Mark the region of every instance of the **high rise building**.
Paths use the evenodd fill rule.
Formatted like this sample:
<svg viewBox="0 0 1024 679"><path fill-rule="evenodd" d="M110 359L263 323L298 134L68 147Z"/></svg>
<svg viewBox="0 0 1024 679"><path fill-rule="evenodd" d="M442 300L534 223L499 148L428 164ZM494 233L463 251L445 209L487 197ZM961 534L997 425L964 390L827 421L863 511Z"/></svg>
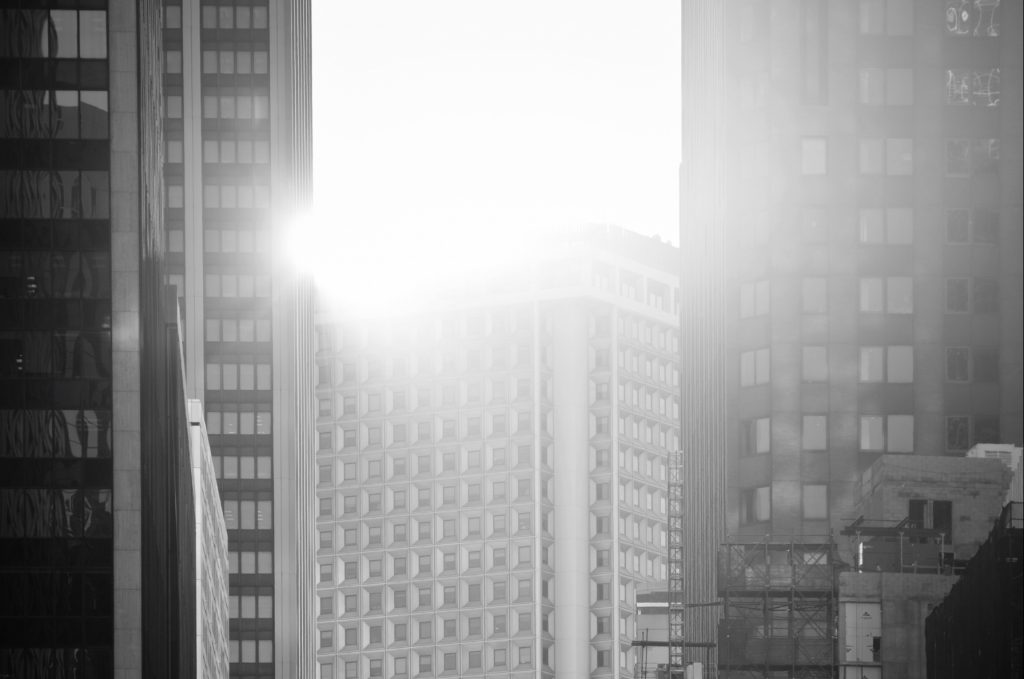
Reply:
<svg viewBox="0 0 1024 679"><path fill-rule="evenodd" d="M312 500L313 374L311 297L281 259L281 237L308 200L311 187L310 0L163 0L163 37L167 277L177 287L184 306L185 350L192 394L203 402L229 532L232 677L312 677L315 647L307 621L312 621Z"/></svg>
<svg viewBox="0 0 1024 679"><path fill-rule="evenodd" d="M434 306L395 318L339 318L324 310L318 324L318 581L319 675L325 679L423 676L634 677L635 592L654 588L666 579L666 452L678 446L678 303L677 252L674 247L617 228L589 228L546 252L541 261L491 282L471 280L469 290L443 298Z"/></svg>
<svg viewBox="0 0 1024 679"><path fill-rule="evenodd" d="M0 303L2 424L0 540L0 671L17 676L192 676L196 667L219 668L228 648L196 660L198 634L223 622L213 606L197 633L195 569L219 561L195 545L195 500L210 501L209 486L193 485L187 446L189 426L201 419L186 413L183 388L210 405L211 433L231 532L232 602L238 610L230 625L235 676L312 676L313 646L305 630L309 552L312 499L297 488L311 476L300 461L311 451L312 414L301 397L312 386L311 310L301 287L271 255L270 241L304 199L309 180L309 3L263 2L212 5L90 0L0 3ZM187 380L179 363L174 298L161 295L167 279L176 284L183 303Z"/></svg>
<svg viewBox="0 0 1024 679"><path fill-rule="evenodd" d="M725 65L729 137L726 145L730 271L729 323L732 356L728 379L734 407L729 434L729 528L743 534L824 534L850 517L858 474L881 454L961 455L975 442L1021 441L1022 284L1021 19L1019 3L864 0L856 3L797 2L784 20L781 2L737 2L726 5Z"/></svg>
<svg viewBox="0 0 1024 679"><path fill-rule="evenodd" d="M188 417L174 298L162 295L163 225L161 213L159 3L82 0L78 2L3 3L0 7L0 450L0 675L23 677L192 677L227 668L226 532L198 417Z"/></svg>
<svg viewBox="0 0 1024 679"><path fill-rule="evenodd" d="M737 1L694 3L683 23L683 121L684 151L681 212L684 271L702 264L698 250L686 247L688 233L719 223L728 243L716 263L726 271L727 444L724 449L725 475L707 457L694 486L710 482L727 500L725 517L706 518L721 506L693 496L684 516L721 525L732 535L784 538L822 536L849 521L860 473L882 454L961 455L976 442L1021 442L1022 285L1021 4L998 1L861 0L850 2ZM688 546L699 562L712 547L695 541ZM683 442L688 441L687 402L684 396ZM705 192L723 202L709 212ZM707 570L686 574L696 584ZM721 382L704 385L712 395Z"/></svg>

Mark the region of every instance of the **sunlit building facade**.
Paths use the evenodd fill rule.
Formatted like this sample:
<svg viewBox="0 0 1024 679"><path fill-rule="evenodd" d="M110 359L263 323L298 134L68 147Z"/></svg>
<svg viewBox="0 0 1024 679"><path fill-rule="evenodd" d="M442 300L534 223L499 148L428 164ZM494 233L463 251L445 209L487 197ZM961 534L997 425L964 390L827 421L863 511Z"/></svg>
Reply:
<svg viewBox="0 0 1024 679"><path fill-rule="evenodd" d="M664 581L666 570L665 524L667 451L678 443L676 248L617 228L585 229L513 278L477 282L475 291L456 294L430 308L396 318L342 318L324 310L318 323L317 582L318 658L321 678L447 676L566 677L634 677L635 594Z"/></svg>
<svg viewBox="0 0 1024 679"><path fill-rule="evenodd" d="M315 647L306 621L311 620L313 407L312 400L312 298L279 259L281 236L308 200L310 189L310 4L308 0L163 0L163 107L166 138L164 160L167 280L179 289L185 324L185 346L192 396L202 399L229 535L231 677L311 677Z"/></svg>

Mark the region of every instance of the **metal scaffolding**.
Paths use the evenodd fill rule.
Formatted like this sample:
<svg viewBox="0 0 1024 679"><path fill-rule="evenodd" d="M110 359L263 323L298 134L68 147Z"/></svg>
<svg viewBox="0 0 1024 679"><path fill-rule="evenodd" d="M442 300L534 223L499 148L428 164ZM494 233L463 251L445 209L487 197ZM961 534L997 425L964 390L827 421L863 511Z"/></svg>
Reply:
<svg viewBox="0 0 1024 679"><path fill-rule="evenodd" d="M833 679L837 674L835 639L837 608L837 581L834 570L835 545L830 538L815 542L774 542L767 538L760 543L725 543L719 551L718 576L719 593L723 600L723 617L719 629L719 675L722 679L761 678L784 676L796 679Z"/></svg>
<svg viewBox="0 0 1024 679"><path fill-rule="evenodd" d="M683 455L680 450L670 456L668 488L668 616L668 656L670 672L678 672L682 676L685 660L684 656L685 642L684 616L685 612L683 563L684 535L683 525L684 515Z"/></svg>

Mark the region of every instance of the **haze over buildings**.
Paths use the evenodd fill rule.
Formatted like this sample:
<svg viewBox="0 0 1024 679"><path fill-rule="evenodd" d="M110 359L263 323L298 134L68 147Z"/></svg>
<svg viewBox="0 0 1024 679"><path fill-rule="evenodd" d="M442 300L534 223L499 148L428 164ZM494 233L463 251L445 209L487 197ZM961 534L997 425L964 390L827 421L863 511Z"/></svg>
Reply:
<svg viewBox="0 0 1024 679"><path fill-rule="evenodd" d="M711 482L726 499L726 514L708 519L718 529L743 538L812 539L851 521L860 473L882 454L961 455L975 442L1021 442L1022 319L1021 4L866 0L859 2L703 2L683 25L684 93L694 93L683 114L682 250L685 270L724 268L728 278L722 296L707 295L725 326L727 409L726 446L709 433L689 452L705 470L692 488ZM694 559L685 581L704 587L710 545L690 543ZM687 521L719 511L702 496L692 496ZM686 247L693 230L712 245L705 250ZM707 620L688 633L706 634L714 623ZM712 427L718 415L713 412L695 426ZM701 316L684 314L682 328ZM691 412L684 390L682 413ZM716 251L718 233L728 240ZM724 451L726 474L717 464Z"/></svg>
<svg viewBox="0 0 1024 679"><path fill-rule="evenodd" d="M616 228L594 227L553 239L516 268L446 293L417 310L381 318L337 317L325 306L318 322L318 595L319 662L322 677L417 676L633 677L634 596L666 579L665 510L666 452L678 443L677 301L676 250L669 245Z"/></svg>

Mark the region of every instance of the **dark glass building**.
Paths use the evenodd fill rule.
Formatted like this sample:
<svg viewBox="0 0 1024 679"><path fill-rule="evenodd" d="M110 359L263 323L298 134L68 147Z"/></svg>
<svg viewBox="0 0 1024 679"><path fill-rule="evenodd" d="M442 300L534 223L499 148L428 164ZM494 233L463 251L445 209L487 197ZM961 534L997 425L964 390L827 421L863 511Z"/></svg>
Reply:
<svg viewBox="0 0 1024 679"><path fill-rule="evenodd" d="M202 535L223 535L207 489L193 485L190 429L173 296L164 297L160 11L158 1L68 0L29 2L5 0L0 3L0 677L191 677L202 665L227 667L227 644L218 650L227 612L226 595L214 539L207 553L196 544L197 518L208 522ZM198 618L197 588L209 602L223 601L223 615L213 603Z"/></svg>

